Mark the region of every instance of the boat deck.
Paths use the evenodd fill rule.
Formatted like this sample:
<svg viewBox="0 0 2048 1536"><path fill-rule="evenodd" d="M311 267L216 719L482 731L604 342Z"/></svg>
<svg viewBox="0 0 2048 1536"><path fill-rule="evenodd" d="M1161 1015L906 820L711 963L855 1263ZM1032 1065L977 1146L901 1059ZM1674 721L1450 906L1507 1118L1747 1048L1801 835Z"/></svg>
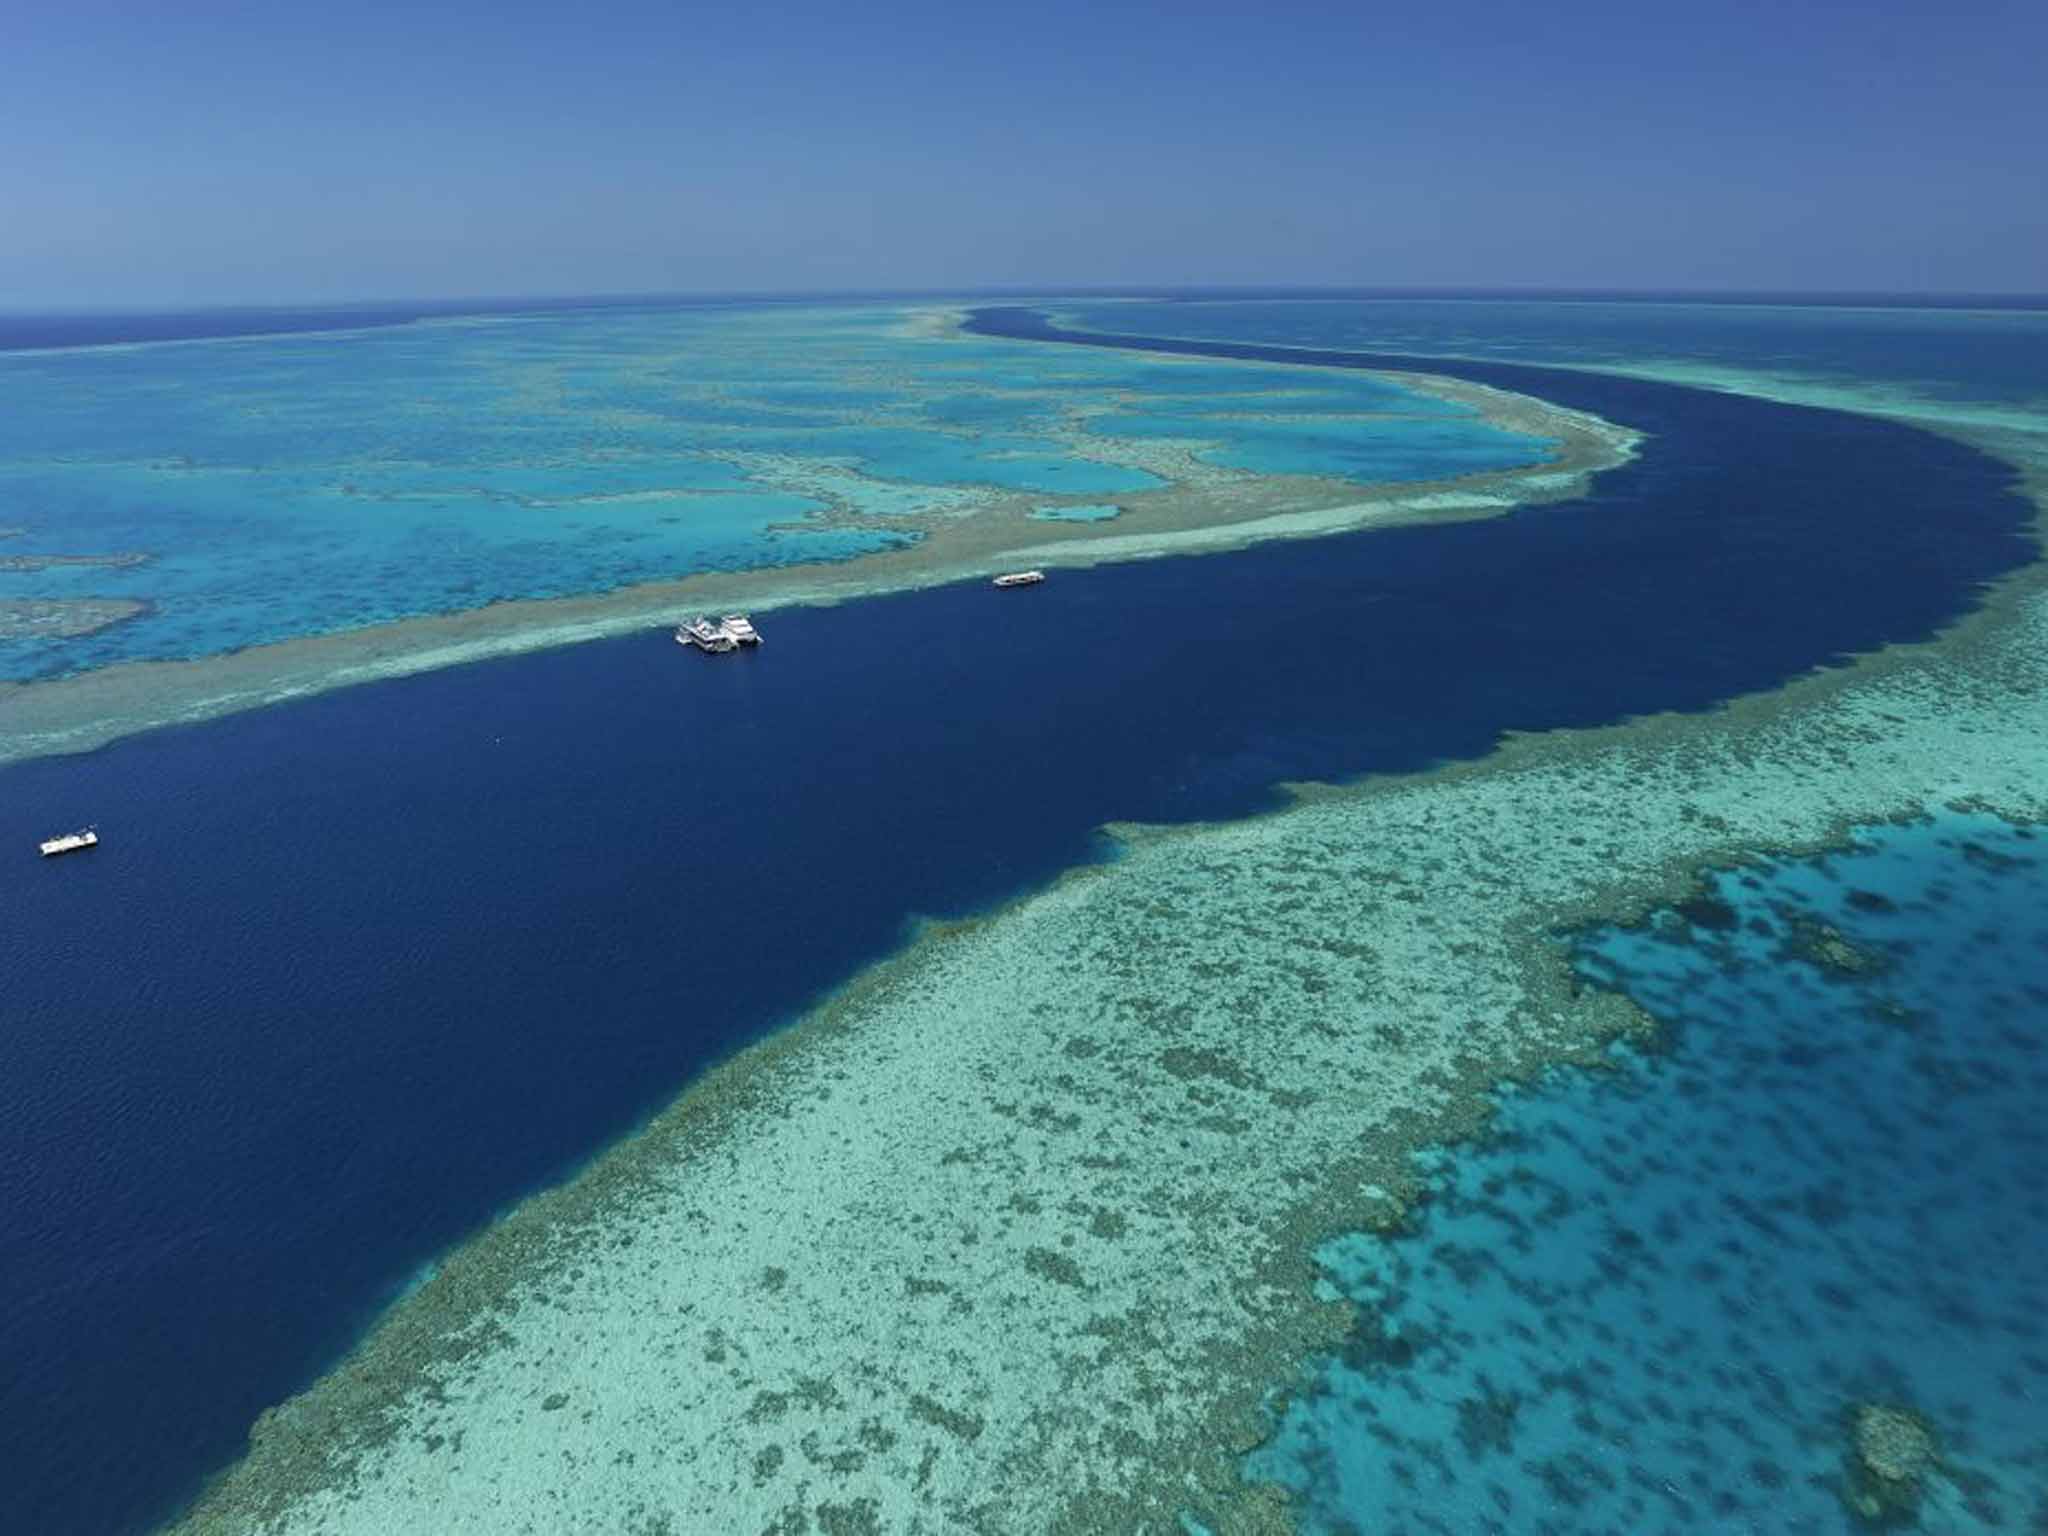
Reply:
<svg viewBox="0 0 2048 1536"><path fill-rule="evenodd" d="M752 647L762 644L762 637L746 614L733 614L716 621L703 617L680 624L673 635L677 643L694 647L708 654L731 652L743 646Z"/></svg>

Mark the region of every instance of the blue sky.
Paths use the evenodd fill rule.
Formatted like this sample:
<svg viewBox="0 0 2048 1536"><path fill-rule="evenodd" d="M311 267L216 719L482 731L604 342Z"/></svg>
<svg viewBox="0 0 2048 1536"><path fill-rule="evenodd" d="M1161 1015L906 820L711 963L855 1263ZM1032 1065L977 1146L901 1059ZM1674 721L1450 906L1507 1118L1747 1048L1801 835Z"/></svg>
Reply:
<svg viewBox="0 0 2048 1536"><path fill-rule="evenodd" d="M0 0L6 93L0 136L0 309L502 294L1062 284L1269 283L2048 291L2048 4L1987 0L1658 4L1658 0L1128 5L820 4L336 4Z"/></svg>

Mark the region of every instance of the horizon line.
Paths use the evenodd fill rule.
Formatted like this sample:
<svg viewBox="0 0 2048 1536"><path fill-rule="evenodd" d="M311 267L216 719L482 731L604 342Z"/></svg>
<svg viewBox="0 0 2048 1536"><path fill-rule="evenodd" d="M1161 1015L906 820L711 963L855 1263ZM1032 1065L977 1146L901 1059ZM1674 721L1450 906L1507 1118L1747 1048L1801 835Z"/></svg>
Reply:
<svg viewBox="0 0 2048 1536"><path fill-rule="evenodd" d="M0 306L0 320L40 321L145 316L247 315L416 309L443 313L461 308L610 307L642 303L791 303L871 299L1075 297L1201 299L1210 298L1517 299L1562 301L1748 303L1812 307L1965 307L2048 308L2048 291L1613 286L1514 284L1136 283L1083 284L972 284L958 287L831 287L775 289L635 289L576 292L490 292L335 299L272 299L242 302L177 302Z"/></svg>

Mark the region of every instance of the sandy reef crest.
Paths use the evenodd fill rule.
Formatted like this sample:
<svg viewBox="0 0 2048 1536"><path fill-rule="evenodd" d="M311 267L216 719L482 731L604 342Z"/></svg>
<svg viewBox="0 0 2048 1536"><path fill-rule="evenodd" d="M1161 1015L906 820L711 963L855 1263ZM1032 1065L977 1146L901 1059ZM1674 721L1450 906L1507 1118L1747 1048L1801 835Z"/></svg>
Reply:
<svg viewBox="0 0 2048 1536"><path fill-rule="evenodd" d="M1657 716L1605 730L1516 738L1486 760L1409 778L1303 790L1287 811L1225 826L1117 830L1125 852L983 920L932 931L804 1022L731 1061L577 1179L528 1203L453 1255L329 1377L258 1424L249 1456L209 1490L179 1531L1173 1531L1186 1510L1220 1533L1290 1529L1283 1495L1239 1481L1236 1457L1263 1435L1262 1397L1347 1329L1346 1309L1318 1300L1311 1250L1322 1236L1399 1216L1412 1148L1470 1129L1496 1081L1596 1051L1646 1022L1623 999L1574 986L1557 933L1684 895L1702 866L1837 844L1856 826L1955 803L2035 822L2048 814L2048 586L2035 565L1934 644L1894 649L1703 716Z"/></svg>

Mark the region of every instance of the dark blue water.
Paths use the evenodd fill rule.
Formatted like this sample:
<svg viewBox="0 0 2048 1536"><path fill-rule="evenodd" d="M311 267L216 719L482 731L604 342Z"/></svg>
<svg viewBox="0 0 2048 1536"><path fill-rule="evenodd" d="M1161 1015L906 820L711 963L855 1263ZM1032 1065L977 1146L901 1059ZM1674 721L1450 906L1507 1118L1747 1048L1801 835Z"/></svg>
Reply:
<svg viewBox="0 0 2048 1536"><path fill-rule="evenodd" d="M1254 343L1550 364L1698 366L1791 377L1809 385L1902 386L1924 402L2038 406L2048 398L2048 303L1975 301L1966 309L1929 304L1790 305L1749 297L1722 302L1589 295L1562 302L1499 294L1424 297L1382 294L1368 300L1265 296L1061 302L1057 311L1078 329Z"/></svg>
<svg viewBox="0 0 2048 1536"><path fill-rule="evenodd" d="M1857 853L1719 877L1715 898L1641 928L1590 935L1580 953L1589 977L1633 995L1667 1024L1660 1052L1617 1051L1614 1074L1559 1073L1536 1091L1507 1095L1487 1144L1435 1155L1413 1235L1392 1241L1350 1237L1325 1248L1330 1273L1362 1310L1353 1344L1290 1409L1248 1470L1296 1489L1311 1533L1800 1533L1846 1536L1879 1523L1854 1511L1852 1424L1864 1404L1906 1409L1932 1426L1942 1459L1920 1492L1920 1528L1957 1534L2048 1529L2048 1092L2048 862L2041 839L1988 818L1945 816L1933 823L1876 830Z"/></svg>
<svg viewBox="0 0 2048 1536"><path fill-rule="evenodd" d="M969 328L984 334L1186 354L1350 366L1400 367L1429 356L1432 370L1465 376L1462 364L1614 366L1649 363L1787 376L1821 386L1901 385L1924 402L2034 407L2048 397L2048 310L2020 305L1964 312L1934 308L1857 309L1634 301L1381 300L1365 303L1287 299L1198 302L1184 300L1061 303L1062 325L1040 309L995 305L974 312Z"/></svg>
<svg viewBox="0 0 2048 1536"><path fill-rule="evenodd" d="M1596 377L1477 365L1466 369L1650 431L1642 461L1603 478L1591 498L1486 523L1402 530L1061 575L1038 590L997 598L979 585L770 617L762 654L710 663L653 634L357 689L0 773L0 949L8 1070L0 1079L0 1435L11 1448L0 1530L112 1532L145 1522L237 1450L252 1417L320 1367L421 1262L669 1097L691 1074L897 943L909 916L985 906L1087 856L1104 820L1231 817L1265 803L1275 781L1404 769L1485 752L1504 730L1589 725L1655 709L1705 707L1857 650L1925 636L2034 551L2009 470L1954 443L1878 421ZM44 865L33 839L92 817L107 836L98 852ZM1262 649L1273 610L1287 614L1286 651Z"/></svg>

